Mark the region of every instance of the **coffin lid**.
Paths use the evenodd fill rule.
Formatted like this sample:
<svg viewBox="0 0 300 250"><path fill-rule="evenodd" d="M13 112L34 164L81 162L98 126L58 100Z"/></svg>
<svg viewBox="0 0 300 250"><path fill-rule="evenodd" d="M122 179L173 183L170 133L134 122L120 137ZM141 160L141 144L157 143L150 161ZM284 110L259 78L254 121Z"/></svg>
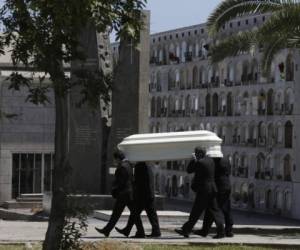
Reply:
<svg viewBox="0 0 300 250"><path fill-rule="evenodd" d="M149 161L164 160L187 159L191 158L194 148L199 146L205 148L209 157L223 157L221 150L221 145L222 141L215 133L208 131L201 130L199 131L176 132L149 134L139 134L126 137L117 147L124 152L128 160L133 161Z"/></svg>
<svg viewBox="0 0 300 250"><path fill-rule="evenodd" d="M174 142L178 143L183 142L188 142L195 141L213 143L220 145L222 143L222 139L219 138L215 133L208 131L201 130L199 131L177 132L160 133L146 134L138 134L127 137L118 145L119 148L126 145L148 144L152 144L167 143ZM205 145L202 146L205 147Z"/></svg>

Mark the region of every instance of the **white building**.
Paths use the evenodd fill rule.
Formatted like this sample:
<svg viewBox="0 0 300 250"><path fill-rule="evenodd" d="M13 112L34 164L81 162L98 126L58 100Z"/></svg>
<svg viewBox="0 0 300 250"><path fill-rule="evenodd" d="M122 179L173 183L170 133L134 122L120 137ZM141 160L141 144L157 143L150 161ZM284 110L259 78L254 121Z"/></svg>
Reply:
<svg viewBox="0 0 300 250"><path fill-rule="evenodd" d="M300 109L298 100L300 96L300 76L299 71L300 55L298 50L290 49L283 50L274 58L270 75L266 77L262 76L261 65L262 48L254 48L251 52L228 58L216 65L211 65L207 57L210 45L213 41L208 37L205 24L192 26L159 33L151 35L151 71L149 89L150 93L149 128L150 132L157 132L204 129L214 131L224 140L223 147L224 153L232 159L232 179L233 207L267 213L273 213L300 219L300 169L299 165L300 159L300 136L295 128L300 126L299 113ZM157 171L157 190L166 195L182 199L192 199L193 195L189 188L192 177L185 174L186 161L162 164L162 170ZM259 15L243 17L227 24L220 33L219 38L247 29L254 29L265 21L268 16Z"/></svg>

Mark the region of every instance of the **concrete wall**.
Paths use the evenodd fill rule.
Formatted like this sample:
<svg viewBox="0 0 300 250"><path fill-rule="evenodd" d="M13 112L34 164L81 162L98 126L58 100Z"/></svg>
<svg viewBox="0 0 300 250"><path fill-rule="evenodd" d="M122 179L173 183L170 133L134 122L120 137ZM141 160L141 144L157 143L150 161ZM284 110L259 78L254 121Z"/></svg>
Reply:
<svg viewBox="0 0 300 250"><path fill-rule="evenodd" d="M45 106L41 105L38 106L26 101L28 93L25 88L20 91L13 91L8 89L8 85L5 82L6 77L0 77L0 103L1 111L10 114L16 114L17 116L10 119L2 118L0 121L0 203L11 199L12 191L12 153L49 153L54 152L54 127L55 119L54 112L53 97L50 92L49 97L51 103Z"/></svg>

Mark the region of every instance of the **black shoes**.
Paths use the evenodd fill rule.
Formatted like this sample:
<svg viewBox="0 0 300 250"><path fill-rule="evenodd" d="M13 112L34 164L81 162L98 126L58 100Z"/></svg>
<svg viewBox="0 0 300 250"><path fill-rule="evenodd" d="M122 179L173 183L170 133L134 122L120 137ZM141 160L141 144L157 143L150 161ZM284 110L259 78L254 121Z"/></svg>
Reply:
<svg viewBox="0 0 300 250"><path fill-rule="evenodd" d="M101 234L102 234L106 237L108 237L110 233L108 232L104 229L102 229L95 227L96 231L100 233Z"/></svg>
<svg viewBox="0 0 300 250"><path fill-rule="evenodd" d="M234 237L234 234L231 232L226 232L225 235L226 237L230 237L230 238Z"/></svg>
<svg viewBox="0 0 300 250"><path fill-rule="evenodd" d="M225 237L225 236L227 237L232 237L234 236L232 232L226 232L225 235L223 234L225 233L218 233L214 236L212 237L215 239L220 239ZM204 232L201 228L201 230L193 230L193 233L200 236L205 237L207 237L208 233Z"/></svg>
<svg viewBox="0 0 300 250"><path fill-rule="evenodd" d="M232 237L235 235L231 232L226 232L225 234L223 233L217 233L214 237L213 235L213 239L221 239L225 237ZM189 233L185 231L182 229L175 229L174 231L178 234L185 237L185 238L189 238ZM110 233L111 232L106 231L104 228L102 229L95 227L95 229L98 233L102 234L106 237L108 237ZM122 229L115 227L116 231L123 235L127 237L129 236L129 233L124 229ZM208 234L201 230L194 230L193 233L200 236L204 237L208 236L206 235ZM133 236L131 238L141 239L142 238L146 238L146 235L142 233L138 233L138 232ZM153 233L153 232L149 235L147 235L147 237L152 238L157 238L161 237L161 233Z"/></svg>
<svg viewBox="0 0 300 250"><path fill-rule="evenodd" d="M204 237L207 237L208 233L204 232L201 228L200 230L193 230L193 232L196 236L197 235Z"/></svg>
<svg viewBox="0 0 300 250"><path fill-rule="evenodd" d="M213 239L221 239L225 237L224 233L217 233L214 237L213 235Z"/></svg>
<svg viewBox="0 0 300 250"><path fill-rule="evenodd" d="M125 236L126 237L130 236L129 235L129 232L125 229L121 229L117 227L115 227L116 231L121 234Z"/></svg>
<svg viewBox="0 0 300 250"><path fill-rule="evenodd" d="M146 238L145 234L136 233L134 236L130 237L131 238L139 239L144 238Z"/></svg>
<svg viewBox="0 0 300 250"><path fill-rule="evenodd" d="M174 231L180 235L184 236L185 238L189 238L189 233L188 233L181 229L175 229Z"/></svg>
<svg viewBox="0 0 300 250"><path fill-rule="evenodd" d="M149 235L147 235L147 238L157 238L161 237L161 233L160 232L154 233L153 232Z"/></svg>

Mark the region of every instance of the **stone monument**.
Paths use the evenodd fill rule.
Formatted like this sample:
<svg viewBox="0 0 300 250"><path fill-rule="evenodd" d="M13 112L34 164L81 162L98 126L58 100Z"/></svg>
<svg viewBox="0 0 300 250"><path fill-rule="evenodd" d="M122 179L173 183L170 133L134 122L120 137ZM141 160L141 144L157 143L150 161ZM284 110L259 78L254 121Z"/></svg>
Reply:
<svg viewBox="0 0 300 250"><path fill-rule="evenodd" d="M117 144L121 142L126 137L133 134L148 132L148 100L149 96L148 89L150 66L149 67L150 51L150 11L143 11L141 17L144 27L140 34L140 39L136 47L130 39L125 39L120 42L119 53L119 60L115 69L115 80L113 85L112 106L112 123L108 146L107 177L107 192L110 190L112 174L114 174L114 168L112 162L112 154Z"/></svg>
<svg viewBox="0 0 300 250"><path fill-rule="evenodd" d="M70 110L70 155L72 171L72 188L76 193L91 194L101 194L101 181L105 172L101 169L103 156L102 153L104 149L103 141L107 140L107 133L104 132L106 125L102 116L103 114L99 103L99 109L95 110L89 107L86 103L78 107L78 104L82 97L80 91L81 91L80 87L71 89L69 106ZM80 33L80 38L81 46L84 51L86 58L84 62L78 61L72 62L71 69L71 80L76 81L76 74L72 74L78 69L79 69L93 72L101 68L107 74L110 69L107 58L105 60L99 55L101 54L108 58L110 54L109 50L110 46L109 42L109 38L107 34L98 34L92 25L87 25L89 26Z"/></svg>

